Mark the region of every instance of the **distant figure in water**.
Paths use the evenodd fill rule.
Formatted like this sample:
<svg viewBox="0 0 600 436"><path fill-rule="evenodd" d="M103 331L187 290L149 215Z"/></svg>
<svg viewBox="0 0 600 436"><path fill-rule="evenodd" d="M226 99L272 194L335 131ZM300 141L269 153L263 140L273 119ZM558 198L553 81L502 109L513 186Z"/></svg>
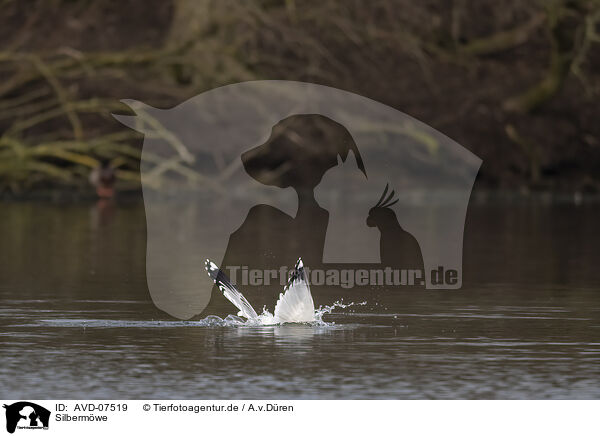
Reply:
<svg viewBox="0 0 600 436"><path fill-rule="evenodd" d="M386 184L383 194L375 206L370 209L366 222L368 227L377 227L381 234L380 245L380 257L382 265L398 269L424 270L423 261L420 247L416 239L401 227L395 212L390 208L400 200L393 198L396 191L392 191L386 198L389 186Z"/></svg>
<svg viewBox="0 0 600 436"><path fill-rule="evenodd" d="M98 167L94 168L90 174L89 180L92 185L95 186L98 197L105 199L112 198L114 195L114 185L116 180L115 171L108 159L103 159Z"/></svg>

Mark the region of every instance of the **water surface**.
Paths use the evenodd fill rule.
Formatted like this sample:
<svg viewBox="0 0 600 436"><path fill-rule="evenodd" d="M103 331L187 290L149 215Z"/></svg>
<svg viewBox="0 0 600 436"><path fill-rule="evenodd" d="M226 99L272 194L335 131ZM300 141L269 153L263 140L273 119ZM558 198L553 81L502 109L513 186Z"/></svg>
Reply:
<svg viewBox="0 0 600 436"><path fill-rule="evenodd" d="M390 291L341 290L313 295L317 306L341 299L367 304L337 310L323 318L330 325L226 326L194 320L179 321L154 308L144 280L145 233L143 205L136 203L106 208L93 204L63 205L36 203L5 203L0 205L0 344L1 348L0 389L4 398L141 398L276 398L511 399L600 399L600 275L597 271L600 211L599 205L544 204L539 202L474 204L470 207L465 238L464 288L458 291Z"/></svg>

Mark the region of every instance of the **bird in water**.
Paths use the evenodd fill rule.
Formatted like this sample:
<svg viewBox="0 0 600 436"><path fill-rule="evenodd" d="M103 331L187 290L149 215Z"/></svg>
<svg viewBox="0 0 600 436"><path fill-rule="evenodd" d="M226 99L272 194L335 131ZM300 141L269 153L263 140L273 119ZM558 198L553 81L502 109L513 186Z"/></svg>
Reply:
<svg viewBox="0 0 600 436"><path fill-rule="evenodd" d="M114 187L116 179L115 170L108 159L103 159L98 167L94 168L90 174L89 180L92 185L96 188L96 192L99 198L105 199L114 197Z"/></svg>
<svg viewBox="0 0 600 436"><path fill-rule="evenodd" d="M280 295L272 315L266 311L259 316L243 295L230 281L226 274L214 263L207 259L205 263L205 267L209 275L227 299L237 307L239 311L238 315L252 321L271 324L290 323L306 323L316 321L314 302L310 290L302 260L298 260L283 291Z"/></svg>

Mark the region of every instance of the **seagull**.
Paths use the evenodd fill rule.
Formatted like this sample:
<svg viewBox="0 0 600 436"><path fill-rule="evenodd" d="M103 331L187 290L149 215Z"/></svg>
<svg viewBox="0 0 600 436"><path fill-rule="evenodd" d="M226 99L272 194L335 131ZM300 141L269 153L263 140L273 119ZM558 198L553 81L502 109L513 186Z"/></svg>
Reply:
<svg viewBox="0 0 600 436"><path fill-rule="evenodd" d="M239 309L238 315L254 322L267 321L274 324L289 323L307 323L316 321L314 304L301 257L297 262L283 291L280 295L272 315L268 311L259 316L251 305L239 290L232 284L227 276L218 266L206 258L205 267L210 277L222 292L225 297Z"/></svg>

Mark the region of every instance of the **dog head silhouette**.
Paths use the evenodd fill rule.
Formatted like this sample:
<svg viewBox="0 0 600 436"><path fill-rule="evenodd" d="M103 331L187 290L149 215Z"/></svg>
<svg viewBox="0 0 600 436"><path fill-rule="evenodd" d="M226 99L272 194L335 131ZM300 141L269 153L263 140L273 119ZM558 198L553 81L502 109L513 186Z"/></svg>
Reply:
<svg viewBox="0 0 600 436"><path fill-rule="evenodd" d="M366 175L362 158L352 137L345 127L325 116L310 114L288 116L276 124L272 129L271 134L266 142L242 154L241 158L247 173L256 180L266 185L275 186L282 188L291 187L297 190L312 190L319 184L326 171L338 165L338 155L344 162L350 151L354 153L359 169Z"/></svg>

